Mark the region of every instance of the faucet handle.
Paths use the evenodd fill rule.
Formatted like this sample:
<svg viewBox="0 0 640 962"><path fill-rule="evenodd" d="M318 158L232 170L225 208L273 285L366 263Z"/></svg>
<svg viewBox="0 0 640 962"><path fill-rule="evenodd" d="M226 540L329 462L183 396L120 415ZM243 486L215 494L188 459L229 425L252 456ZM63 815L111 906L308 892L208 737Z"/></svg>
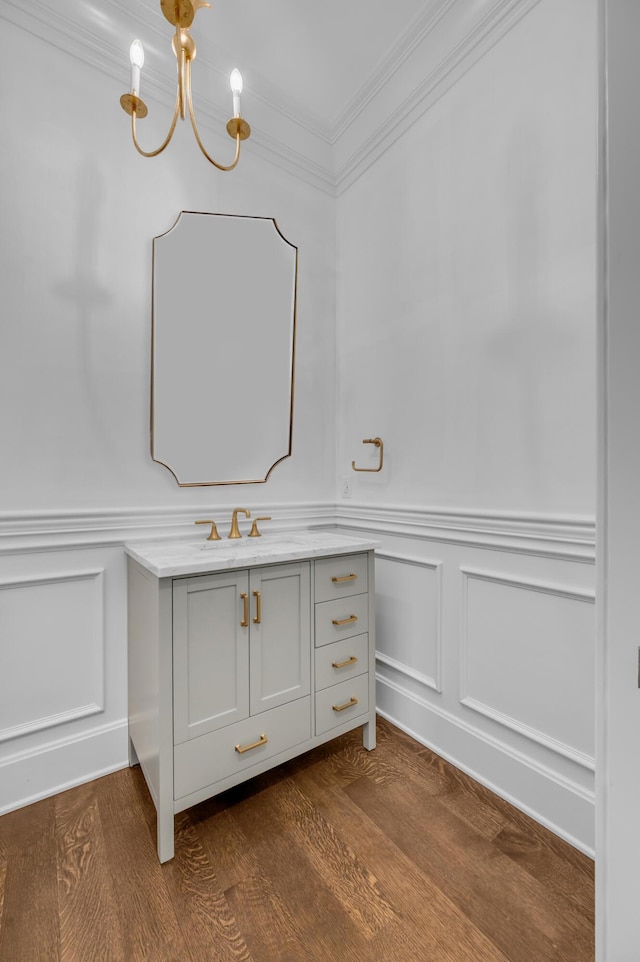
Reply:
<svg viewBox="0 0 640 962"><path fill-rule="evenodd" d="M211 524L211 530L207 540L221 540L220 536L217 531L216 522L212 520L196 520L195 524Z"/></svg>
<svg viewBox="0 0 640 962"><path fill-rule="evenodd" d="M250 532L249 537L260 537L262 533L258 530L257 523L258 521L271 520L271 516L262 516L260 517L256 517L253 521L252 527Z"/></svg>

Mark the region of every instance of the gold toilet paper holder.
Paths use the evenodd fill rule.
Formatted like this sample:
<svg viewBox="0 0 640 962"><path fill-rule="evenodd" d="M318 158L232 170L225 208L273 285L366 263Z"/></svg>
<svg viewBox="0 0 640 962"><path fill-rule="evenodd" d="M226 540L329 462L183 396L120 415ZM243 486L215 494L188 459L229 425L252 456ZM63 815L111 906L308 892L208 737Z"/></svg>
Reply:
<svg viewBox="0 0 640 962"><path fill-rule="evenodd" d="M376 438L363 439L363 444L372 444L379 449L379 466L375 468L362 468L356 467L355 461L352 461L352 470L360 472L379 472L383 466L383 456L384 448L383 443L380 437L374 437Z"/></svg>

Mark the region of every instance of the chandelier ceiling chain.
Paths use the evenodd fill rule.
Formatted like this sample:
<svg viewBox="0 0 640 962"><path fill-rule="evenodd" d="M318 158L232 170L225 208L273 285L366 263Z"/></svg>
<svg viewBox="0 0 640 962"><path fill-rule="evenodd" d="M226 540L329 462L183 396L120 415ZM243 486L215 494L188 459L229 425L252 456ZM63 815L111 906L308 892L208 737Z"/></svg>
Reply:
<svg viewBox="0 0 640 962"><path fill-rule="evenodd" d="M240 100L243 85L240 72L236 69L231 72L230 83L233 99L233 116L226 125L227 132L236 142L236 150L233 162L226 166L220 164L211 157L203 145L197 126L192 102L191 63L196 57L196 44L189 31L197 10L211 5L203 0L161 0L161 8L165 18L176 28L172 41L172 47L177 60L178 74L176 101L173 116L168 133L163 143L156 150L146 151L140 147L137 137L136 121L147 116L147 106L139 96L141 71L144 64L144 52L141 42L137 39L132 42L130 50L131 76L131 92L121 95L120 102L122 107L131 117L132 139L137 150L143 157L154 157L161 153L170 143L179 117L184 120L188 113L198 146L208 161L221 171L231 170L238 164L241 142L251 135L250 125L241 117Z"/></svg>

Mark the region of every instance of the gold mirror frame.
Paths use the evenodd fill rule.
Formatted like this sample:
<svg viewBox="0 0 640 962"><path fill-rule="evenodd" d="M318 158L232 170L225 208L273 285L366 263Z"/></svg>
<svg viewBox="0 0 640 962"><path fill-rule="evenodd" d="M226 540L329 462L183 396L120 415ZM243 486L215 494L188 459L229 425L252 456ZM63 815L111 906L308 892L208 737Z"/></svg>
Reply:
<svg viewBox="0 0 640 962"><path fill-rule="evenodd" d="M265 483L277 465L291 455L294 399L298 248L283 236L274 218L182 211L168 231L153 238L150 441L152 459L169 470L180 487Z"/></svg>

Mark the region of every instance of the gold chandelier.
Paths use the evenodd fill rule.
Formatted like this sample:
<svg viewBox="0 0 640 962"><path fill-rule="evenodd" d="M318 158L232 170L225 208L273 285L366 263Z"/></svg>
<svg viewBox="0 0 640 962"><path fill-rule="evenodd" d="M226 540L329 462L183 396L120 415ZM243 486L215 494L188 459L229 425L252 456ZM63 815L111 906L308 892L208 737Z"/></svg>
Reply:
<svg viewBox="0 0 640 962"><path fill-rule="evenodd" d="M122 95L120 99L121 106L131 117L133 143L143 157L154 157L161 153L171 141L179 115L182 120L188 112L197 143L207 160L217 168L224 171L233 169L239 161L241 142L249 137L251 132L249 124L240 116L240 95L242 91L242 78L237 68L232 71L230 81L233 100L233 116L226 125L227 132L236 142L236 150L233 162L227 166L217 163L206 150L199 135L193 108L191 84L191 63L196 57L196 45L190 33L190 28L198 8L209 7L210 3L199 0L161 0L161 8L165 18L176 28L172 41L172 47L177 60L177 89L175 109L167 137L157 150L146 151L141 148L137 140L136 121L147 116L148 111L144 102L139 96L141 70L144 63L144 51L140 40L134 40L130 49L131 77L131 92Z"/></svg>

